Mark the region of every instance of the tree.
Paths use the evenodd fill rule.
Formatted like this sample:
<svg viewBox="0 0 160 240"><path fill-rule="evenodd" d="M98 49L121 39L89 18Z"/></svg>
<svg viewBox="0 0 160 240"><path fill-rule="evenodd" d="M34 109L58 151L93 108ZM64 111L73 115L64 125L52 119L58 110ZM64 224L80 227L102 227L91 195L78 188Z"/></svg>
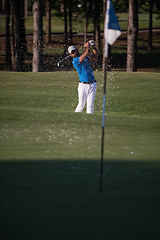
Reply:
<svg viewBox="0 0 160 240"><path fill-rule="evenodd" d="M11 51L10 36L10 0L6 0L6 6L5 4L6 14L6 65L10 67L8 68L11 68Z"/></svg>
<svg viewBox="0 0 160 240"><path fill-rule="evenodd" d="M128 21L127 36L127 70L128 72L137 71L137 46L138 28L138 0L129 0L129 17Z"/></svg>
<svg viewBox="0 0 160 240"><path fill-rule="evenodd" d="M148 39L149 37L148 45L148 49L151 53L152 49L152 22L153 18L152 20L153 16L152 18L153 14L153 0L149 0L149 6L150 4L149 11L149 32Z"/></svg>
<svg viewBox="0 0 160 240"><path fill-rule="evenodd" d="M25 30L24 17L24 0L12 0L13 15L15 24L15 65L16 71L24 71L24 58L26 50Z"/></svg>
<svg viewBox="0 0 160 240"><path fill-rule="evenodd" d="M33 7L33 22L34 26L33 41L33 56L32 71L34 72L38 72L42 71L43 57L43 23L42 6L42 0L34 0Z"/></svg>
<svg viewBox="0 0 160 240"><path fill-rule="evenodd" d="M64 7L64 43L65 41L64 46L64 54L66 54L67 50L67 44L68 40L67 42L68 37L67 26L67 0L65 0L63 1Z"/></svg>
<svg viewBox="0 0 160 240"><path fill-rule="evenodd" d="M69 45L72 45L73 44L73 40L72 25L72 16L73 2L72 0L69 0Z"/></svg>
<svg viewBox="0 0 160 240"><path fill-rule="evenodd" d="M51 0L46 0L46 43L50 43L51 39Z"/></svg>
<svg viewBox="0 0 160 240"><path fill-rule="evenodd" d="M5 0L1 0L0 3L0 13L5 14Z"/></svg>
<svg viewBox="0 0 160 240"><path fill-rule="evenodd" d="M124 1L120 0L113 0L113 4L115 9L115 12L123 13L128 11L128 0L122 0Z"/></svg>
<svg viewBox="0 0 160 240"><path fill-rule="evenodd" d="M100 2L96 0L94 2L94 36L97 49L100 50Z"/></svg>
<svg viewBox="0 0 160 240"><path fill-rule="evenodd" d="M11 56L12 66L12 70L16 71L15 57L16 53L15 55L16 50L14 49L16 49L15 46L15 24L14 17L13 4L11 4L11 16L12 20L11 31L12 35L11 33L12 36L11 41L12 39L11 44Z"/></svg>
<svg viewBox="0 0 160 240"><path fill-rule="evenodd" d="M83 9L85 16L86 20L85 27L84 42L85 44L87 41L87 36L88 28L89 20L91 15L91 11L92 1L90 0L84 0L84 5Z"/></svg>
<svg viewBox="0 0 160 240"><path fill-rule="evenodd" d="M25 0L25 5L24 14L26 18L28 15L28 0Z"/></svg>

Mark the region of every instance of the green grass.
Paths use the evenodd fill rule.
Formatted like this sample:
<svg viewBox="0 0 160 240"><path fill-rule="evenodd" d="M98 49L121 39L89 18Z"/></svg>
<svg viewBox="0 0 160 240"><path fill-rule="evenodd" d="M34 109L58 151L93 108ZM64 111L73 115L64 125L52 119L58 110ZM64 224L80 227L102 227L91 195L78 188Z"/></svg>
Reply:
<svg viewBox="0 0 160 240"><path fill-rule="evenodd" d="M99 154L99 145L101 133L101 119L103 76L102 72L95 72L98 82L98 88L95 105L95 115L86 115L85 111L81 114L77 115L74 111L77 104L77 83L78 77L76 72L66 72L44 73L34 74L36 73L5 73L1 72L1 118L2 130L1 159L14 158L14 159L23 158L35 158L39 159L50 158L67 158L84 157L84 150L86 143L82 138L89 140L85 158L98 158ZM143 142L143 134L144 128L149 129L146 133L148 136L144 138L147 152L143 154L146 159L152 157L153 152L147 153L153 148L158 147L156 141L156 136L151 132L156 130L159 122L159 74L139 73L128 74L126 73L114 73L110 72L108 79L107 104L107 127L108 125L107 135L111 142L117 143L118 151L112 154L112 147L108 146L106 150L107 158L120 158L119 151L121 149L122 158L135 157L143 159L141 154L136 151L134 156L130 156L131 149L127 151L128 142L132 147L134 141L139 140ZM155 141L151 146L148 140L153 134ZM132 135L136 138L131 138L131 143L129 140ZM120 140L125 136L124 140L126 143ZM62 147L65 151L58 151ZM154 151L158 159L158 152ZM90 151L93 147L94 154ZM142 144L138 144L140 149ZM76 148L76 152L72 150ZM114 135L116 133L116 140Z"/></svg>
<svg viewBox="0 0 160 240"><path fill-rule="evenodd" d="M1 239L14 240L25 239L53 239L57 240L66 239L84 239L88 240L119 239L159 239L160 235L159 231L160 197L159 189L160 173L160 131L159 124L160 116L159 101L160 73L139 73L109 72L107 83L106 125L105 132L104 161L103 193L99 193L99 177L101 142L101 118L103 83L103 73L96 71L95 75L98 83L98 87L95 102L95 113L91 115L86 114L85 110L79 114L74 112L77 102L77 93L78 77L75 71L67 72L59 71L50 73L26 73L0 72L0 87L1 95L0 107L1 111L0 118L1 131L0 140L0 205L1 209L0 222L0 233Z"/></svg>

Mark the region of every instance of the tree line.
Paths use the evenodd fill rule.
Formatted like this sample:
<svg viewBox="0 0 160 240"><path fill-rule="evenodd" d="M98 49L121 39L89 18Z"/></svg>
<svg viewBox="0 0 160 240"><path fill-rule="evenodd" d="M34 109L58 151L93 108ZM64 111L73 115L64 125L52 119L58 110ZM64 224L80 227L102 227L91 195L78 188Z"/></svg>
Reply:
<svg viewBox="0 0 160 240"><path fill-rule="evenodd" d="M87 37L89 21L92 21L94 26L94 31L93 33L95 42L99 51L103 50L103 46L101 46L100 26L100 22L104 21L106 5L106 0L58 0L7 0L5 1L1 0L0 9L2 12L4 7L5 11L6 19L6 64L16 71L24 71L24 63L25 55L27 52L26 33L25 28L25 16L27 16L29 10L33 15L33 49L32 72L38 72L43 70L43 44L44 40L43 25L43 15L46 15L46 25L45 40L48 44L51 40L51 9L55 9L57 13L64 17L64 52L66 55L68 46L73 44L73 33L72 29L73 23L73 15L77 14L86 19L85 20L84 42L87 42ZM153 8L155 5L158 12L160 8L159 0L113 0L116 12L121 12L128 11L129 13L127 32L127 58L126 71L136 71L137 69L136 63L137 53L138 23L138 12L140 8L149 11L149 50L152 51L152 24ZM12 23L10 26L10 20Z"/></svg>

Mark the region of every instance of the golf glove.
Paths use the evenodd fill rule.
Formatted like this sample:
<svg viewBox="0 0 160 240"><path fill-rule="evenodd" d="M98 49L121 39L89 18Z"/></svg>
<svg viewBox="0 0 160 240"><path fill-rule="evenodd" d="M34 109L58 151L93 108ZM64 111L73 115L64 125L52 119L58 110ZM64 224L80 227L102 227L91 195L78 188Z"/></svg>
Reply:
<svg viewBox="0 0 160 240"><path fill-rule="evenodd" d="M90 46L94 47L95 45L94 41L92 40L89 41Z"/></svg>

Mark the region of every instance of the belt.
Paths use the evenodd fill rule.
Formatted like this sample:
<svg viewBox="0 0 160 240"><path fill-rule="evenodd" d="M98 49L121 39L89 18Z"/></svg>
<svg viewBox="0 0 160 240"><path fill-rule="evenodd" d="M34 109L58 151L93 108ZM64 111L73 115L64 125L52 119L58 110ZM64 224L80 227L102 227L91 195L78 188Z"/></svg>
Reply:
<svg viewBox="0 0 160 240"><path fill-rule="evenodd" d="M79 83L87 84L91 84L97 81L96 80L89 82L85 82L79 81Z"/></svg>

